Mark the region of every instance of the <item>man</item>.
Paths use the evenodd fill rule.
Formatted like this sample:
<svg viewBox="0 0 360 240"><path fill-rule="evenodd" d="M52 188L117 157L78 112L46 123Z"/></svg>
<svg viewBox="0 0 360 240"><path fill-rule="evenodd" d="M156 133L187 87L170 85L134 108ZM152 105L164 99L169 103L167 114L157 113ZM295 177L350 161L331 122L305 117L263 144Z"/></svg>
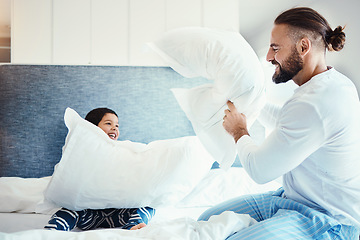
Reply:
<svg viewBox="0 0 360 240"><path fill-rule="evenodd" d="M275 192L236 198L209 209L200 216L199 220L206 220L212 215L216 215L228 210L249 215L259 222L227 238L229 239L358 239L360 222L360 104L355 86L349 79L324 63L326 49L338 51L344 47L345 35L342 27L338 27L333 31L325 19L311 8L294 8L280 14L276 19L272 30L267 60L276 66L273 81L278 84L292 80L299 86L294 92L294 94L281 108L266 104L258 120L263 120L264 124L273 124L274 129L260 146L255 145L248 133L246 123L246 116L238 112L232 102L228 102L229 109L225 110L223 126L234 138L241 163L250 176L258 183L266 183L283 175L283 187Z"/></svg>

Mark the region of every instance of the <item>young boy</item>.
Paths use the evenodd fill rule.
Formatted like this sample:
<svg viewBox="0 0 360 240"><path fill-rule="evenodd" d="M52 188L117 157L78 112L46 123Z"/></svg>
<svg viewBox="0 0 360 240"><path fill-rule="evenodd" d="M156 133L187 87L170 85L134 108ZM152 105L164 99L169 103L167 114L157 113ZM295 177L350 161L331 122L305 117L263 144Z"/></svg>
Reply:
<svg viewBox="0 0 360 240"><path fill-rule="evenodd" d="M88 230L98 228L118 228L134 230L142 228L149 222L155 213L155 209L148 207L142 207L144 208L118 209L113 208L105 209L99 209L95 210L91 209L87 209L80 211L75 211L64 208L62 208L55 213L51 218L45 228L58 230L69 231L77 227L83 230ZM118 121L118 116L113 110L106 108L97 108L92 110L86 115L85 120L86 120L101 128L112 140L117 140L119 136Z"/></svg>

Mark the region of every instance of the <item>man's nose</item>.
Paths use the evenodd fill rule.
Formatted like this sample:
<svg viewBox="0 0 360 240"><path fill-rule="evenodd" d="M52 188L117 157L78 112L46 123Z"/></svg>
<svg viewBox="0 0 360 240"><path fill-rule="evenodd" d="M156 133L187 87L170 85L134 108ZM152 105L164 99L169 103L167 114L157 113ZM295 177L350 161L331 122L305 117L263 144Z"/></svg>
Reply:
<svg viewBox="0 0 360 240"><path fill-rule="evenodd" d="M270 62L274 60L274 54L269 50L271 49L269 49L266 56L266 61Z"/></svg>

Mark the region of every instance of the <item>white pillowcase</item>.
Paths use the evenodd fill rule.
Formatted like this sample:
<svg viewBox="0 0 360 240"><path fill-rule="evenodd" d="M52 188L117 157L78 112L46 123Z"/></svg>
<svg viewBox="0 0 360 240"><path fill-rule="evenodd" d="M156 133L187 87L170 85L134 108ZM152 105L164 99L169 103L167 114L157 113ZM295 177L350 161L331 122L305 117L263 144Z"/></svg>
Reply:
<svg viewBox="0 0 360 240"><path fill-rule="evenodd" d="M5 177L0 177L0 212L11 212L28 213L32 213L36 212L37 204L43 201L44 196L43 193L49 183L50 177L36 178Z"/></svg>
<svg viewBox="0 0 360 240"><path fill-rule="evenodd" d="M166 33L158 40L149 44L159 55L163 57L174 70L185 77L204 77L214 82L189 89L176 89L172 90L179 104L191 122L197 135L206 148L219 163L222 168L226 169L230 167L235 159L236 155L235 141L224 129L222 125L224 112L228 100L232 101L240 112L246 114L248 129L253 124L265 103L264 76L262 68L257 56L251 47L239 33L229 31L197 27L187 27L173 30Z"/></svg>
<svg viewBox="0 0 360 240"><path fill-rule="evenodd" d="M50 201L60 206L74 210L114 208L134 208L148 206L155 208L163 206L170 206L175 204L187 195L195 186L209 171L214 160L202 146L197 137L193 136L174 139L154 141L148 144L136 143L128 141L113 141L98 127L80 117L74 110L68 108L65 113L65 123L69 130L63 150L62 157L45 192L45 199Z"/></svg>

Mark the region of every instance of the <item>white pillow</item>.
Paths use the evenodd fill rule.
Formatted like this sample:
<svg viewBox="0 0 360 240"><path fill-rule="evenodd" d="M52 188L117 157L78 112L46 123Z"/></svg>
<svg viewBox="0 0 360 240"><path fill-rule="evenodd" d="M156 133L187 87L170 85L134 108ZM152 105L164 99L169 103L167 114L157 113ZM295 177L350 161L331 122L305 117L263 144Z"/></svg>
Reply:
<svg viewBox="0 0 360 240"><path fill-rule="evenodd" d="M239 33L228 31L197 27L187 27L173 30L166 33L158 40L149 44L159 55L163 57L174 70L185 77L204 77L214 82L189 89L176 89L172 90L179 104L191 122L197 135L206 148L219 163L221 167L226 169L230 167L235 159L236 154L235 143L232 137L224 130L222 123L227 101L231 100L240 112L244 113L247 117L248 129L253 124L265 102L264 77L261 65L253 49Z"/></svg>
<svg viewBox="0 0 360 240"><path fill-rule="evenodd" d="M13 212L28 213L32 213L36 212L37 204L43 201L44 195L44 191L49 183L50 177L36 178L5 177L0 177L0 212Z"/></svg>
<svg viewBox="0 0 360 240"><path fill-rule="evenodd" d="M80 117L74 110L68 108L65 113L65 123L69 130L63 150L62 157L45 192L45 198L60 206L74 210L114 208L131 208L149 206L155 208L162 206L174 205L188 194L203 177L208 173L214 160L201 145L196 136L185 137L181 138L155 141L148 144L136 143L128 141L113 141L98 127Z"/></svg>

